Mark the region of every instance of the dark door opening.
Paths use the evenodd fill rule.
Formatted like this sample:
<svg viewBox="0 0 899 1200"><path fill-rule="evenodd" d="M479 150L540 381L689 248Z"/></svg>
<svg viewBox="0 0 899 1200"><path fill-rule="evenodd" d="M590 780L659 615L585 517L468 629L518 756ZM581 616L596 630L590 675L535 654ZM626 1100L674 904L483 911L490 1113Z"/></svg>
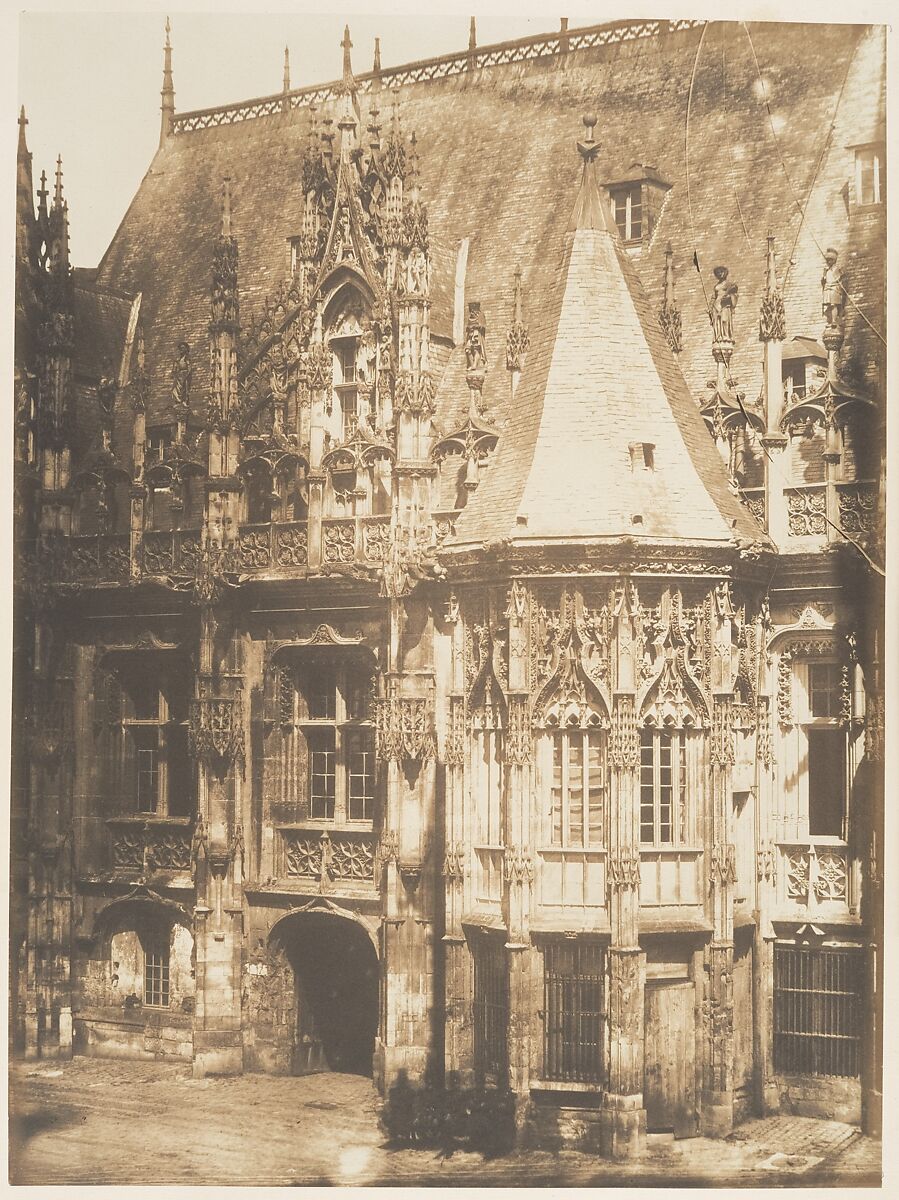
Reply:
<svg viewBox="0 0 899 1200"><path fill-rule="evenodd" d="M283 933L281 939L295 975L297 1015L293 1073L302 1074L325 1070L366 1075L371 1075L374 1043L378 1022L378 961L373 945L362 927L353 921L322 914L310 913L298 916Z"/></svg>

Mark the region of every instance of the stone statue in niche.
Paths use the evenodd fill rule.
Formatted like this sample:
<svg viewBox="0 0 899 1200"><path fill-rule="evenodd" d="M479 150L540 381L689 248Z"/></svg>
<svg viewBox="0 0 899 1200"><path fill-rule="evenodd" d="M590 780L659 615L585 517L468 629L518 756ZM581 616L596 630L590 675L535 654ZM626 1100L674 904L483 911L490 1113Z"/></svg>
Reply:
<svg viewBox="0 0 899 1200"><path fill-rule="evenodd" d="M828 248L825 255L825 267L822 278L822 313L828 326L838 328L842 326L843 321L845 298L845 290L843 272L837 267L838 253L834 248Z"/></svg>
<svg viewBox="0 0 899 1200"><path fill-rule="evenodd" d="M282 405L287 402L288 379L288 369L285 357L283 345L280 339L273 342L269 351L269 384L272 400L275 405Z"/></svg>
<svg viewBox="0 0 899 1200"><path fill-rule="evenodd" d="M716 266L713 271L716 281L710 306L713 325L714 337L715 341L733 341L733 316L738 296L738 284L729 280L729 269L724 266Z"/></svg>
<svg viewBox="0 0 899 1200"><path fill-rule="evenodd" d="M178 344L176 356L171 370L172 382L172 400L174 405L187 405L189 401L189 395L192 372L189 343L183 341Z"/></svg>
<svg viewBox="0 0 899 1200"><path fill-rule="evenodd" d="M409 255L407 277L407 289L410 293L421 295L427 291L427 260L421 248L416 246Z"/></svg>
<svg viewBox="0 0 899 1200"><path fill-rule="evenodd" d="M465 346L467 372L483 372L486 367L486 344L485 339L486 327L481 310L481 305L477 302L471 302L468 307L468 316Z"/></svg>

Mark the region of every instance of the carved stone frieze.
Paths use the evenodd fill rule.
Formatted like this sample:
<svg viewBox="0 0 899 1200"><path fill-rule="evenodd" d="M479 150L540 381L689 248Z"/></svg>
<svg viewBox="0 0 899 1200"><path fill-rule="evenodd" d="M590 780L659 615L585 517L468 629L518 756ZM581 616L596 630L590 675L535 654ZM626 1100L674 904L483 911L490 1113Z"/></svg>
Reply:
<svg viewBox="0 0 899 1200"><path fill-rule="evenodd" d="M543 638L538 654L538 673L546 673L546 678L536 695L534 703L535 720L542 724L565 725L574 721L581 725L607 726L609 722L610 633L607 613L592 613L586 610L581 591L566 585L561 592L558 616L546 609L541 614L542 634L539 627L535 636Z"/></svg>
<svg viewBox="0 0 899 1200"><path fill-rule="evenodd" d="M881 692L867 692L865 704L865 722L864 726L865 754L871 761L880 762L884 760L884 697Z"/></svg>
<svg viewBox="0 0 899 1200"><path fill-rule="evenodd" d="M788 854L787 859L787 898L804 901L808 901L810 886L810 853L806 850L799 850Z"/></svg>
<svg viewBox="0 0 899 1200"><path fill-rule="evenodd" d="M793 679L792 658L790 653L785 651L778 660L777 673L777 702L778 720L781 726L786 728L793 725Z"/></svg>
<svg viewBox="0 0 899 1200"><path fill-rule="evenodd" d="M394 693L389 696L381 698L376 702L376 755L381 761L433 760L437 755L433 699L429 696L404 696Z"/></svg>
<svg viewBox="0 0 899 1200"><path fill-rule="evenodd" d="M634 699L632 695L618 695L614 701L609 742L609 764L613 769L624 770L633 770L639 766L640 756L640 741Z"/></svg>
<svg viewBox="0 0 899 1200"><path fill-rule="evenodd" d="M710 745L710 758L713 765L721 767L732 766L735 762L735 753L732 714L732 701L727 697L716 697L712 710Z"/></svg>
<svg viewBox="0 0 899 1200"><path fill-rule="evenodd" d="M772 885L776 883L777 871L777 853L773 843L767 842L756 851L756 871L758 883L764 882Z"/></svg>
<svg viewBox="0 0 899 1200"><path fill-rule="evenodd" d="M235 697L201 697L191 701L189 712L189 743L191 751L199 761L208 763L217 762L244 764L244 733L241 696L239 692Z"/></svg>
<svg viewBox="0 0 899 1200"><path fill-rule="evenodd" d="M524 696L510 696L508 706L508 715L506 733L504 744L505 760L509 765L524 765L531 761L532 737L528 698Z"/></svg>
<svg viewBox="0 0 899 1200"><path fill-rule="evenodd" d="M757 756L762 765L767 771L775 765L771 725L770 700L768 696L759 696L757 710Z"/></svg>
<svg viewBox="0 0 899 1200"><path fill-rule="evenodd" d="M848 872L846 855L838 849L818 849L815 857L814 888L815 897L819 902L836 901L845 901L847 896Z"/></svg>
<svg viewBox="0 0 899 1200"><path fill-rule="evenodd" d="M449 716L447 728L444 758L447 765L460 766L464 763L466 731L466 723L465 700L464 696L452 695L449 698Z"/></svg>

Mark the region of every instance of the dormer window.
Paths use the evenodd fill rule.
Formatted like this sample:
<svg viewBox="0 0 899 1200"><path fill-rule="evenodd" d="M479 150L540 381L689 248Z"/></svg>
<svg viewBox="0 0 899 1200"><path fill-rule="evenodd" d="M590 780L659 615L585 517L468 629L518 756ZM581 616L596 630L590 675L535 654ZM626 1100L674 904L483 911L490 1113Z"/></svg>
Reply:
<svg viewBox="0 0 899 1200"><path fill-rule="evenodd" d="M886 175L884 154L881 146L868 145L857 147L855 153L855 198L857 207L884 204L886 197Z"/></svg>
<svg viewBox="0 0 899 1200"><path fill-rule="evenodd" d="M643 219L642 214L642 186L637 183L625 187L615 188L610 191L614 217L621 239L627 242L642 240Z"/></svg>
<svg viewBox="0 0 899 1200"><path fill-rule="evenodd" d="M824 347L813 338L797 337L783 347L782 374L785 405L788 407L795 402L813 394L820 388L826 377L827 356Z"/></svg>
<svg viewBox="0 0 899 1200"><path fill-rule="evenodd" d="M623 178L607 184L610 204L619 235L624 243L630 247L636 247L649 241L655 228L665 197L671 185L661 178L655 168L639 163L633 163Z"/></svg>

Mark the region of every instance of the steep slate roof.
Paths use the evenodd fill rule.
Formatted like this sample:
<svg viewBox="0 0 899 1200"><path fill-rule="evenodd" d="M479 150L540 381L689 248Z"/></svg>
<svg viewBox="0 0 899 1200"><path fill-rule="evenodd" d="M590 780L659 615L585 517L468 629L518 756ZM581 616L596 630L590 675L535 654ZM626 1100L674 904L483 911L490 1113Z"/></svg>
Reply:
<svg viewBox="0 0 899 1200"><path fill-rule="evenodd" d="M596 146L583 142L584 172L553 286L540 300L538 326L504 437L483 482L462 513L447 550L511 537L519 544L568 539L633 537L655 541L730 542L736 532L749 539L760 537L754 518L729 492L724 467L660 331L596 182ZM644 443L651 447L652 469L644 467Z"/></svg>
<svg viewBox="0 0 899 1200"><path fill-rule="evenodd" d="M95 380L105 373L111 373L117 376L125 346L126 335L132 303L129 297L98 288L87 272L76 271L74 295L75 352L74 365L77 373Z"/></svg>
<svg viewBox="0 0 899 1200"><path fill-rule="evenodd" d="M725 263L740 286L732 375L752 400L762 385L757 323L765 271L765 234L775 232L782 276L793 252L785 293L788 335L821 336L820 247L838 246L852 299L876 325L882 324L883 269L879 212L850 212L845 189L854 176L852 144L875 138L884 115L884 33L880 27L770 24L749 25L778 131L775 143L749 39L739 24L710 25L697 63L698 28L477 70L400 88L402 127L419 135L421 195L428 205L436 268L434 330L444 334L457 246L470 239L464 298L480 301L487 323L488 367L484 392L491 421L506 428L506 460L528 455L520 438L520 400L540 389L533 375L545 368L549 297L555 294L579 167L570 144L584 110L599 112L600 180L622 180L635 161L650 164L671 184L652 242L630 263L646 289L644 328L651 328L662 297L665 242L673 242L685 344L679 363L696 407L714 373L705 295L714 264ZM167 419L171 366L178 341L190 341L194 368L192 395L198 409L205 403L208 379L209 284L222 176L232 176L242 319L257 311L287 273L286 240L301 229L300 167L309 125L308 109L300 109L170 136L159 150L98 270L98 285L144 295L142 311L152 385L148 421ZM525 319L533 344L513 406L505 362L505 338L512 314L512 281L516 263L522 266ZM447 432L469 407L463 349L435 355L440 378L435 425ZM846 335L859 377L875 383L881 346L849 304ZM688 206L684 139L685 117L694 62L696 66L690 118ZM784 173L808 209L804 225ZM702 281L690 265L695 247L702 267ZM336 117L336 104L325 104L319 112ZM361 96L363 127L371 98Z"/></svg>

